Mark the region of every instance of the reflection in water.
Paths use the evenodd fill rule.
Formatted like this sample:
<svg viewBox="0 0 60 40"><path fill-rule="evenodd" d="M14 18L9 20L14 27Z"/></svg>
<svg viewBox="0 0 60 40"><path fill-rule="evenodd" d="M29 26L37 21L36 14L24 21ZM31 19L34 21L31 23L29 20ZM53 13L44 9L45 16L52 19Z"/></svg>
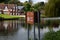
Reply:
<svg viewBox="0 0 60 40"><path fill-rule="evenodd" d="M22 22L19 20L13 20L9 21L0 21L0 40L27 40L28 38L28 31L27 27L24 22ZM48 26L46 27L40 28L40 39L42 40L43 37L45 33L50 31L51 30L55 31L55 32L59 30L60 30L60 25L57 27L52 27L52 28ZM31 27L29 27L29 37L32 39L34 39L34 25L31 25ZM36 24L35 29L36 34L35 32L36 35L36 38L38 38L38 29Z"/></svg>
<svg viewBox="0 0 60 40"><path fill-rule="evenodd" d="M40 36L41 40L42 40L43 37L45 33L50 32L48 31L53 31L58 32L56 31L60 30L60 24L58 27L54 27L50 28L51 27L45 27L42 29L40 29Z"/></svg>
<svg viewBox="0 0 60 40"><path fill-rule="evenodd" d="M4 31L4 29L3 22L0 22L0 32Z"/></svg>
<svg viewBox="0 0 60 40"><path fill-rule="evenodd" d="M16 20L13 20L9 21L0 21L0 40L27 40L27 30L21 26L21 22Z"/></svg>
<svg viewBox="0 0 60 40"><path fill-rule="evenodd" d="M3 31L7 30L7 32L11 32L17 29L18 27L17 26L17 22L15 21L1 21L0 24L0 32L2 28Z"/></svg>
<svg viewBox="0 0 60 40"><path fill-rule="evenodd" d="M0 21L0 33L5 34L5 35L15 31L18 29L17 25L17 21Z"/></svg>

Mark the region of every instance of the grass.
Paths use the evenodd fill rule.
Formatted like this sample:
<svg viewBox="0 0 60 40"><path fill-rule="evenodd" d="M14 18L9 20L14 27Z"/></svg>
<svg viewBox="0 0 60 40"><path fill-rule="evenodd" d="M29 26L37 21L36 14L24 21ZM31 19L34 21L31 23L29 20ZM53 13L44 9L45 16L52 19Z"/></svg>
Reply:
<svg viewBox="0 0 60 40"><path fill-rule="evenodd" d="M12 15L4 14L0 14L0 18L8 19L19 18L21 17L19 16Z"/></svg>

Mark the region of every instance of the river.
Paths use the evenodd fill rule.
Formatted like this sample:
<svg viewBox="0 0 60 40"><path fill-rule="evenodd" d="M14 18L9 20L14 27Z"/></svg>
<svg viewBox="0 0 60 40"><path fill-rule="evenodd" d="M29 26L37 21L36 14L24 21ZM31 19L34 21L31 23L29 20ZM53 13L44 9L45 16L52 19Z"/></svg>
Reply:
<svg viewBox="0 0 60 40"><path fill-rule="evenodd" d="M6 20L4 21L0 21L0 40L28 40L28 30L26 26L25 27L25 22L20 20ZM49 27L47 25L46 27L40 28L40 39L42 40L43 37L45 33L50 31ZM29 35L30 39L34 40L34 26L33 24L30 28L29 26ZM58 31L60 29L60 25L57 27L52 27L51 29L55 31ZM38 28L39 27L35 26L36 37L38 40Z"/></svg>

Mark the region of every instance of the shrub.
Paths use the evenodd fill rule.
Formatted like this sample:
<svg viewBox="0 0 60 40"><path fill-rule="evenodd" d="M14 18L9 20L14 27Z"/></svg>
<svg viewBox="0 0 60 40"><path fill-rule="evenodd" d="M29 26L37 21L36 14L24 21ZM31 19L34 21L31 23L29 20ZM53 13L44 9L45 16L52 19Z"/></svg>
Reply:
<svg viewBox="0 0 60 40"><path fill-rule="evenodd" d="M43 40L60 40L60 30L56 32L53 31L49 32L44 35Z"/></svg>

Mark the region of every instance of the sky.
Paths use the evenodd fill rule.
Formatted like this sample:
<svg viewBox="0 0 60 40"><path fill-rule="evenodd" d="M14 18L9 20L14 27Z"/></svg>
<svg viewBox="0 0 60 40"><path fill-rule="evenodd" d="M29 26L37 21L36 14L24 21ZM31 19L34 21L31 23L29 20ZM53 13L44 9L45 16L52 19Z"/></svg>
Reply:
<svg viewBox="0 0 60 40"><path fill-rule="evenodd" d="M47 0L31 0L34 2L32 3L43 2L41 1L47 2ZM27 0L19 0L22 2L29 1Z"/></svg>

